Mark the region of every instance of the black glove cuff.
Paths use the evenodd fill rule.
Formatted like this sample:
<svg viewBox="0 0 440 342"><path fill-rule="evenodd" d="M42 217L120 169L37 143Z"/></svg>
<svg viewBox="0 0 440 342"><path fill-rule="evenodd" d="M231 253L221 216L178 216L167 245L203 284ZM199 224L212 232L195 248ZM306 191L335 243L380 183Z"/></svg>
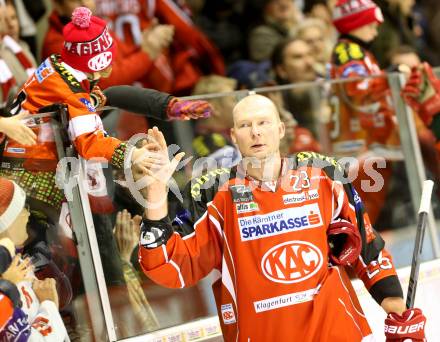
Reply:
<svg viewBox="0 0 440 342"><path fill-rule="evenodd" d="M21 307L22 305L19 292L16 286L11 282L5 279L0 279L0 292L7 296L12 302L15 308L17 307Z"/></svg>
<svg viewBox="0 0 440 342"><path fill-rule="evenodd" d="M174 232L169 218L167 217L160 220L151 220L144 218L141 225L140 244L145 248L149 249L156 248L162 245L162 244L166 244L168 240Z"/></svg>

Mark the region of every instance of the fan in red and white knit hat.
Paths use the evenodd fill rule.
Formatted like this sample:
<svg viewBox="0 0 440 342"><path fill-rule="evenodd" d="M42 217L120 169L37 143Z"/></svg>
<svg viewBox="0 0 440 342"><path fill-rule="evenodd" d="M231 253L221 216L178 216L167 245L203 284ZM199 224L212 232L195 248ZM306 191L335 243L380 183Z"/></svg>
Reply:
<svg viewBox="0 0 440 342"><path fill-rule="evenodd" d="M26 195L22 188L14 182L4 178L0 178L0 233L1 233L7 230L17 218L23 209L25 205Z"/></svg>
<svg viewBox="0 0 440 342"><path fill-rule="evenodd" d="M116 50L115 45L116 44L107 27L106 22L102 19L92 15L92 12L87 7L77 7L72 14L72 21L63 28L64 44L61 54L62 60L73 68L84 72L91 73L101 71L110 66L115 57Z"/></svg>
<svg viewBox="0 0 440 342"><path fill-rule="evenodd" d="M372 0L339 0L336 4L333 11L333 23L337 30L342 34L348 33L356 29L374 22L381 24L384 20L381 10Z"/></svg>

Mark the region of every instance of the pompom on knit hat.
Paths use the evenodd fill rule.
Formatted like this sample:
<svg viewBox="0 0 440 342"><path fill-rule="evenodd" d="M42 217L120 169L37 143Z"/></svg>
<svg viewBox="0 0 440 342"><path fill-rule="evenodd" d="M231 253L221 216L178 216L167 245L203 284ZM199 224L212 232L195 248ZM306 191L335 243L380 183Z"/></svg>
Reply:
<svg viewBox="0 0 440 342"><path fill-rule="evenodd" d="M92 15L92 12L87 7L77 7L72 14L72 21L67 24L63 30L64 44L61 55L63 61L75 69L89 73L100 71L111 65L115 57L116 48L115 47L115 42L109 31L105 21L102 19Z"/></svg>
<svg viewBox="0 0 440 342"><path fill-rule="evenodd" d="M339 0L336 4L333 11L333 23L337 30L342 34L346 34L356 29L374 22L381 24L384 20L381 10L372 0Z"/></svg>
<svg viewBox="0 0 440 342"><path fill-rule="evenodd" d="M26 195L23 189L14 182L4 178L0 178L0 233L5 232L16 219L21 212L25 205Z"/></svg>

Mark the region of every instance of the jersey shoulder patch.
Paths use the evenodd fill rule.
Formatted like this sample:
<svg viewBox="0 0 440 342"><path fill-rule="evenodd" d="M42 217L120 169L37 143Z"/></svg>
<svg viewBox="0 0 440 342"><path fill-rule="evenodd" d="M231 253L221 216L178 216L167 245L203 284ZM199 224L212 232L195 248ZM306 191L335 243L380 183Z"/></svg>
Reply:
<svg viewBox="0 0 440 342"><path fill-rule="evenodd" d="M335 180L340 179L340 180L345 178L344 176L345 172L343 167L338 162L335 158L323 155L319 153L313 152L298 152L294 157L294 161L293 165L296 165L296 167L304 166L308 166L315 167L323 169L326 174L332 179Z"/></svg>
<svg viewBox="0 0 440 342"><path fill-rule="evenodd" d="M363 48L359 44L352 42L344 41L338 43L335 47L333 51L333 60L336 65L343 65L351 61L357 61L361 60L365 58L365 53Z"/></svg>
<svg viewBox="0 0 440 342"><path fill-rule="evenodd" d="M218 168L207 172L199 177L193 178L190 183L192 188L190 190L192 198L196 200L200 199L202 190L206 190L213 189L215 193L219 184L229 180L229 174L231 173L231 169L223 167L222 168Z"/></svg>

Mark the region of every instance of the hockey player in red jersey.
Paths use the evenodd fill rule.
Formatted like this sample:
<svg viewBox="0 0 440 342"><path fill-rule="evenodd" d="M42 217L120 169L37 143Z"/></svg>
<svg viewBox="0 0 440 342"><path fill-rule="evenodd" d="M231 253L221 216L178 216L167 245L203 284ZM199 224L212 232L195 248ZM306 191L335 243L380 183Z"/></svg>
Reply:
<svg viewBox="0 0 440 342"><path fill-rule="evenodd" d="M234 108L234 125L230 135L244 158L239 165L231 169L219 168L191 181L184 190L183 203L174 213L168 213L167 183L183 153L180 153L169 163L166 144L161 133L156 128L149 132L157 142L149 147L152 151L148 167L143 174L135 174L135 180L145 177L148 185L142 192L145 199L146 210L141 230L139 256L141 266L146 275L159 284L175 288L192 286L213 270L217 276L213 289L225 341L369 341L373 339L370 328L359 304L344 267L351 267L363 282L373 297L388 314L386 322L386 336L391 341L402 341L407 338L423 342L425 318L419 309L405 310L401 286L397 277L390 254L384 248L384 241L371 225L360 198L351 184L345 180L342 169L333 159L311 152L300 152L288 158L280 158L279 143L284 134L284 126L272 101L262 95L251 95L240 101Z"/></svg>

